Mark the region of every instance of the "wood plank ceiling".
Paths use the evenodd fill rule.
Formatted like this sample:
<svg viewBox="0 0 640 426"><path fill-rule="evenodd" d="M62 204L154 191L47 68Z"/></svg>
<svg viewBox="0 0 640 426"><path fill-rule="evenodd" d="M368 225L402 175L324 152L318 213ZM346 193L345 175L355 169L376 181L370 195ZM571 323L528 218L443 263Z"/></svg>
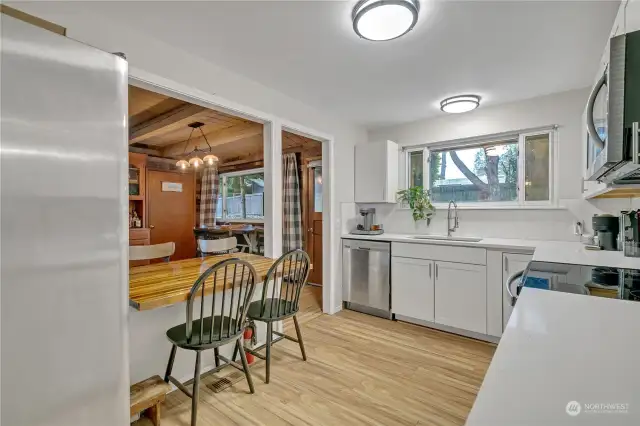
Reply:
<svg viewBox="0 0 640 426"><path fill-rule="evenodd" d="M252 162L259 162L263 160L263 125L255 122L206 108L133 86L129 86L129 144L135 150L145 150L153 155L170 158L178 158L185 150L189 152L196 146L201 149L209 149L198 129L194 133L188 147L186 142L192 129L187 125L197 121L204 123L202 129L205 134L214 154L219 157L222 166L228 163L238 164ZM321 144L316 141L284 131L282 144L284 152L305 151L312 155L321 155Z"/></svg>

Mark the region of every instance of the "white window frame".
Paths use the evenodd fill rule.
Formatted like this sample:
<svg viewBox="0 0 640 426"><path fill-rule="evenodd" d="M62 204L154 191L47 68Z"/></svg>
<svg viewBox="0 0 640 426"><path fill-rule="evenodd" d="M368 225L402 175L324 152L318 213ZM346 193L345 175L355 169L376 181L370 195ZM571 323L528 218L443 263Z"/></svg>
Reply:
<svg viewBox="0 0 640 426"><path fill-rule="evenodd" d="M404 148L405 154L402 158L402 164L400 169L404 176L401 180L404 189L408 188L410 180L410 153L423 151L423 181L425 190L430 188L430 176L429 169L430 155L432 150L439 151L475 147L495 141L517 140L519 153L518 160L518 199L514 201L494 202L458 202L458 207L462 209L533 209L560 208L557 196L557 167L559 163L557 157L558 150L557 148L558 134L556 126L540 130L531 130L512 133L506 136L502 135L489 136L464 140L440 143L435 143L424 146L408 147ZM526 137L549 134L549 200L539 201L526 201L524 187L525 182L524 163L524 155L519 155L524 152ZM448 203L441 202L432 204L437 209L448 209ZM429 146L433 147L430 151Z"/></svg>
<svg viewBox="0 0 640 426"><path fill-rule="evenodd" d="M264 215L262 219L238 219L234 218L230 219L226 217L227 213L226 204L226 194L227 178L230 177L239 176L258 173L264 173L264 168L258 168L254 169L250 169L246 170L223 173L219 173L219 183L220 189L222 196L222 215L221 219L216 217L216 221L226 222L233 223L264 223Z"/></svg>

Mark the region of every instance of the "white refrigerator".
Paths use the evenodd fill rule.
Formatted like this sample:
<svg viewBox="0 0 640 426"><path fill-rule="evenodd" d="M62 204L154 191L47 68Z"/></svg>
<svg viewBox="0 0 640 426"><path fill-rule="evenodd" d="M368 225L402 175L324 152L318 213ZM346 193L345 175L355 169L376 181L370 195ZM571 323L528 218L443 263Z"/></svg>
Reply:
<svg viewBox="0 0 640 426"><path fill-rule="evenodd" d="M3 426L34 426L127 425L129 421L129 393L127 311L128 290L127 161L127 62L122 58L1 14L0 108L0 202L1 396L0 421Z"/></svg>

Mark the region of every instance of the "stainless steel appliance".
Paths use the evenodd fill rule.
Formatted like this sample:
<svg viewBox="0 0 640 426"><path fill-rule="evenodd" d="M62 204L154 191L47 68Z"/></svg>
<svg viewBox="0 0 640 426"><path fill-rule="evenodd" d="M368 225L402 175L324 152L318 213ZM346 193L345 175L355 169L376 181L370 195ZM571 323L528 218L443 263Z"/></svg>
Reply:
<svg viewBox="0 0 640 426"><path fill-rule="evenodd" d="M639 136L640 110L640 41L640 30L615 37L610 40L609 61L604 73L595 86L589 98L586 113L586 124L588 132L587 149L587 163L589 180L596 180L608 183L640 183L640 159Z"/></svg>
<svg viewBox="0 0 640 426"><path fill-rule="evenodd" d="M386 318L391 318L390 261L391 263L390 243L384 242L349 239L343 239L343 260L342 264L343 270L343 299L345 308Z"/></svg>
<svg viewBox="0 0 640 426"><path fill-rule="evenodd" d="M384 230L383 231L382 225L375 224L375 208L361 208L359 212L363 219L363 223L358 225L356 229L351 231L352 234L359 235L378 235L383 234Z"/></svg>
<svg viewBox="0 0 640 426"><path fill-rule="evenodd" d="M586 295L636 301L640 301L640 269L613 268L594 266L531 261L526 269L511 276L505 283L505 291L509 294L510 305L514 306L523 287Z"/></svg>
<svg viewBox="0 0 640 426"><path fill-rule="evenodd" d="M20 21L0 13L2 37L1 50L2 115L0 168L2 184L0 191L2 210L1 319L2 425L55 426L86 425L109 426L129 424L128 257L128 205L127 128L128 67L125 59Z"/></svg>
<svg viewBox="0 0 640 426"><path fill-rule="evenodd" d="M632 210L630 211L622 211L620 218L620 238L623 252L626 257L640 257L640 210Z"/></svg>
<svg viewBox="0 0 640 426"><path fill-rule="evenodd" d="M620 221L618 217L606 214L594 215L592 219L592 225L593 229L596 234L599 247L603 250L614 251L618 250L619 225Z"/></svg>

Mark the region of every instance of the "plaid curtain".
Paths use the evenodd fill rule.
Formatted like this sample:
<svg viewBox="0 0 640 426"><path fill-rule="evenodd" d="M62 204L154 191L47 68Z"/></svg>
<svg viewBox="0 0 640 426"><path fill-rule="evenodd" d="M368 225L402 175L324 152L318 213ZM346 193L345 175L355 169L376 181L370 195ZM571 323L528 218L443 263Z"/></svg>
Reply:
<svg viewBox="0 0 640 426"><path fill-rule="evenodd" d="M217 166L216 165L203 168L201 183L200 212L200 226L211 226L215 225L215 218L219 187L219 180Z"/></svg>
<svg viewBox="0 0 640 426"><path fill-rule="evenodd" d="M298 175L296 155L293 153L283 154L283 252L285 252L302 247L302 221L300 199L300 187Z"/></svg>

